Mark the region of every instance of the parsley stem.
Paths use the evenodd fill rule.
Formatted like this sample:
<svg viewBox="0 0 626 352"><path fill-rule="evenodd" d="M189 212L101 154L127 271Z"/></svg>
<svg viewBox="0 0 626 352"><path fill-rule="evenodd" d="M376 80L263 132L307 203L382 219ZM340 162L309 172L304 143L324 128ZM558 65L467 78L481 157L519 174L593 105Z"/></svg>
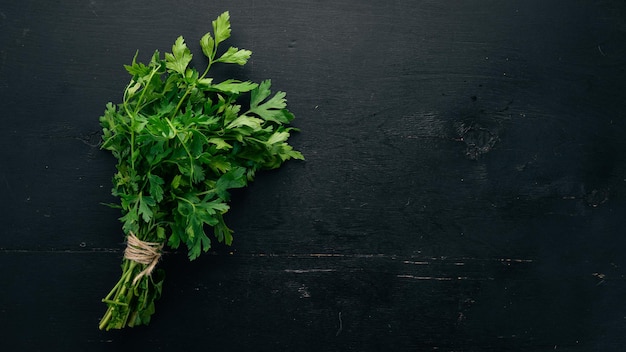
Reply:
<svg viewBox="0 0 626 352"><path fill-rule="evenodd" d="M174 132L175 135L181 144L189 158L190 166L190 183L192 183L194 170L193 167L193 158L191 153L190 152L188 147L180 136L179 132L171 122L170 119L166 118L165 119L169 126Z"/></svg>
<svg viewBox="0 0 626 352"><path fill-rule="evenodd" d="M142 89L141 94L139 98L136 103L135 110L132 115L129 116L131 120L131 142L130 140L131 148L131 168L135 171L135 152L134 154L135 148L135 127L136 117L141 107L141 103L145 95L147 88L158 69L158 68L153 68L147 80L146 86ZM129 113L127 108L125 104L126 112ZM128 86L126 90L128 92ZM126 96L126 91L124 95Z"/></svg>
<svg viewBox="0 0 626 352"><path fill-rule="evenodd" d="M201 75L199 79L204 79L206 75L207 75L212 64L212 60L209 56L209 61L205 70L202 75Z"/></svg>
<svg viewBox="0 0 626 352"><path fill-rule="evenodd" d="M184 201L191 205L195 213L196 209L196 205L192 202L189 200L185 198L180 197L176 197L176 199Z"/></svg>
<svg viewBox="0 0 626 352"><path fill-rule="evenodd" d="M120 311L127 311L130 301L125 296L127 289L132 281L133 274L137 265L136 262L124 259L122 273L121 277L117 283L109 293L102 301L108 305L108 308L99 325L99 330L108 330L111 328L110 324L117 324L111 322L113 315ZM127 317L126 317L122 326L126 324Z"/></svg>
<svg viewBox="0 0 626 352"><path fill-rule="evenodd" d="M195 88L195 85L191 85L193 86L189 86L188 88L181 99L179 101L171 116L174 117L175 117L187 96L190 94L192 89Z"/></svg>
<svg viewBox="0 0 626 352"><path fill-rule="evenodd" d="M175 135L180 142L183 147L189 158L190 175L189 175L191 185L193 182L193 176L194 172L193 165L193 158L187 146L176 129L168 118L165 119L170 127L174 131ZM194 85L189 86L184 94L179 101L172 115L172 118L175 117L187 96L188 96L195 87L195 83Z"/></svg>

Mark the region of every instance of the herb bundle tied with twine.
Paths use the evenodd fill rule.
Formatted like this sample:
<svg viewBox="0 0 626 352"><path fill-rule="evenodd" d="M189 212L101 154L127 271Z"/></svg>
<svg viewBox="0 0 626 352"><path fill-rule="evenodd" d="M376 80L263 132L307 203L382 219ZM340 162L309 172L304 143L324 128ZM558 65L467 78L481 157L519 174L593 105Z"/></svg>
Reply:
<svg viewBox="0 0 626 352"><path fill-rule="evenodd" d="M225 12L212 22L213 31L200 39L200 46L208 64L202 72L191 66L192 54L182 37L177 38L170 53L165 53L163 58L157 50L147 64L137 62L137 55L126 69L132 77L124 91L122 104L109 103L100 119L103 133L102 148L110 151L117 160L117 172L114 176L112 194L119 198L119 204L110 204L122 212L121 222L127 245L122 262L122 276L103 301L108 307L98 327L105 330L148 324L155 310L155 301L161 296L164 274L157 266L165 247L175 249L185 245L190 261L211 248L211 237L228 245L232 243L232 231L224 223L224 215L229 209L229 190L248 186L258 170L279 168L288 159L303 159L302 154L291 147L287 141L294 128L288 126L295 116L286 109L285 92L276 92L272 96L270 79L257 83L232 79L216 82L208 75L212 66L219 63L244 66L252 53L248 50L231 47L221 51L219 45L231 36L229 12ZM207 235L206 228L211 228L212 236Z"/></svg>

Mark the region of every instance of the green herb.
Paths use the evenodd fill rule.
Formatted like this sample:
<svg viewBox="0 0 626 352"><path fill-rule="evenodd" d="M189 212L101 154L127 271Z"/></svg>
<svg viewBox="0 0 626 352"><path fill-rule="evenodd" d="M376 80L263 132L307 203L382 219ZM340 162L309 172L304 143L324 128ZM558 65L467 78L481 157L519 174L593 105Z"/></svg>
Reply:
<svg viewBox="0 0 626 352"><path fill-rule="evenodd" d="M119 198L119 204L110 205L121 210L123 215L120 219L128 244L122 264L122 275L112 291L102 300L109 306L99 325L100 329L115 329L149 323L155 308L154 302L161 296L164 274L162 269L153 270L164 246L175 249L185 245L190 261L211 248L211 239L204 230L212 227L212 235L220 242L232 244L232 232L224 222L224 214L228 211L229 189L245 187L252 180L258 170L276 168L289 159L303 159L302 155L286 142L294 128L286 127L294 117L286 108L285 92L271 94L269 80L258 83L233 79L217 82L207 76L214 63L245 65L252 51L230 47L219 54L219 45L231 36L229 12L225 12L212 22L213 34L207 33L200 40L201 49L208 62L206 69L201 73L191 66L192 55L182 36L177 38L170 53L165 53L163 59L157 50L148 64L137 62L137 54L126 70L133 76L123 93L123 102L116 105L109 103L100 119L103 133L102 148L110 151L117 159L117 172L114 176L112 194Z"/></svg>

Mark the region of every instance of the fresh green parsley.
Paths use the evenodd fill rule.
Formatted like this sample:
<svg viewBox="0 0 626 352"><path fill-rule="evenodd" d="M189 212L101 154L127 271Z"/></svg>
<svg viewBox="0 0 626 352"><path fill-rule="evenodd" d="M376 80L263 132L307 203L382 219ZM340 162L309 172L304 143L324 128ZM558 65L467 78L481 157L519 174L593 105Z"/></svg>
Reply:
<svg viewBox="0 0 626 352"><path fill-rule="evenodd" d="M211 248L211 237L229 245L233 242L232 232L225 223L224 215L229 209L229 190L248 186L258 170L278 168L285 160L304 158L286 142L294 128L287 126L295 117L286 107L285 92L276 92L272 96L270 79L257 83L232 79L216 82L208 74L215 63L245 65L252 53L248 50L231 47L220 51L220 45L231 36L229 12L224 12L212 22L213 31L206 34L200 39L200 46L208 64L202 72L191 66L192 54L182 36L177 38L170 52L162 56L156 50L147 64L138 62L136 54L131 64L124 66L132 77L124 92L122 102L118 104L108 103L100 121L102 129L102 148L110 151L117 160L112 192L119 200L113 207L121 209L122 231L152 245L157 252L164 246L175 249L185 246L190 261ZM108 308L99 325L100 329L117 329L149 323L155 308L155 301L161 296L164 272L159 269L140 275L151 265L128 259L126 255L122 262L122 276L104 300Z"/></svg>

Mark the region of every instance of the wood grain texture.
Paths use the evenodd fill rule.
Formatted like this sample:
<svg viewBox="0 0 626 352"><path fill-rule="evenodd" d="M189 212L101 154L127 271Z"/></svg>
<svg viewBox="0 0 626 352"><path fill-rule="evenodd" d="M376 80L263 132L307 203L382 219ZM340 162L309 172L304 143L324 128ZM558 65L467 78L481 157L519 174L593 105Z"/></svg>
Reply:
<svg viewBox="0 0 626 352"><path fill-rule="evenodd" d="M626 347L626 298L623 215L626 211L625 73L626 61L626 5L619 0L561 2L532 0L410 1L234 1L219 4L197 1L30 1L15 3L0 1L0 216L0 327L1 350L117 350L352 351L623 351ZM210 27L210 20L226 9L231 12L234 45L254 51L247 67L218 71L217 78L272 79L274 88L285 91L301 132L292 141L307 159L261 175L248 189L235 192L227 221L236 232L233 247L221 247L190 264L183 253L168 253L160 265L168 271L163 295L151 326L106 333L96 329L105 306L99 302L117 278L123 245L117 212L99 204L114 201L109 191L115 160L99 148L99 117L107 101L119 101L127 77L123 70L138 48L144 60L156 49L166 52L179 34L194 44Z"/></svg>

